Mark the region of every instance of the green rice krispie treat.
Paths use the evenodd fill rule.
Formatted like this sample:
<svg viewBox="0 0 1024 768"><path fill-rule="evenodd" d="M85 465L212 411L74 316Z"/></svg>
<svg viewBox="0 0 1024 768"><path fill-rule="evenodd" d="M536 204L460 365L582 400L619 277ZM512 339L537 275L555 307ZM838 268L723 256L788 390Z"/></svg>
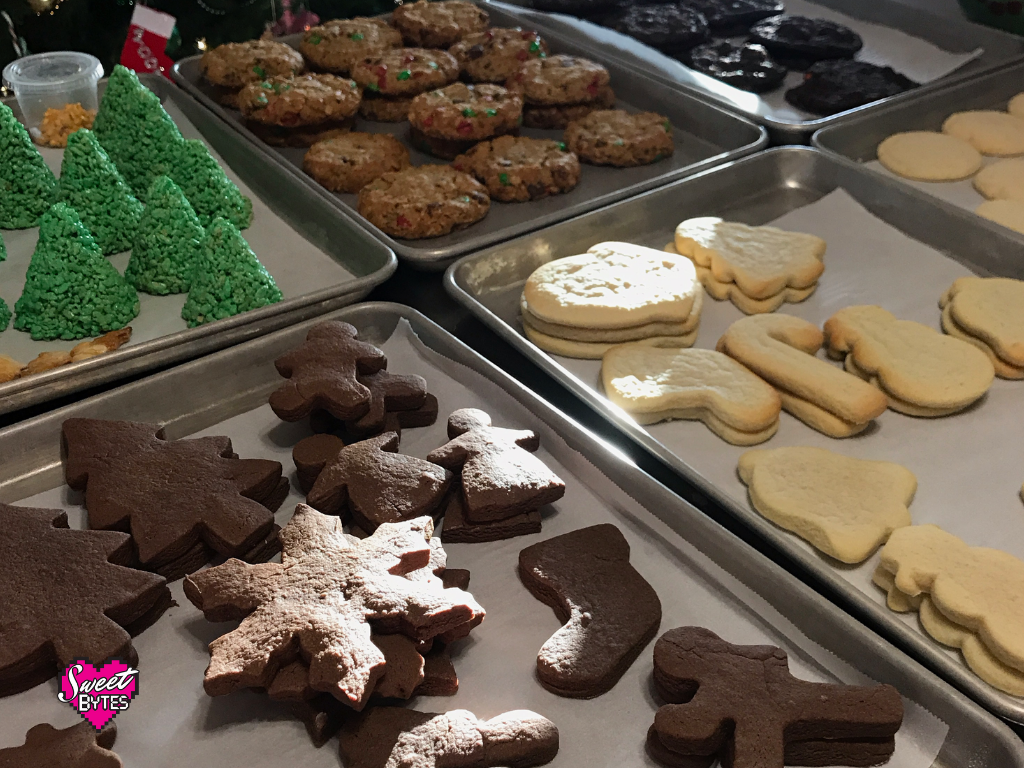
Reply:
<svg viewBox="0 0 1024 768"><path fill-rule="evenodd" d="M218 217L226 219L239 229L246 229L252 222L252 203L226 175L218 163L210 154L205 144L198 140L185 140L178 148L176 162L170 176L176 182L188 199L204 227L208 227Z"/></svg>
<svg viewBox="0 0 1024 768"><path fill-rule="evenodd" d="M4 261L7 257L7 253L5 244L2 235L0 235L0 262Z"/></svg>
<svg viewBox="0 0 1024 768"><path fill-rule="evenodd" d="M12 316L11 310L4 300L0 296L0 332L4 331L7 328Z"/></svg>
<svg viewBox="0 0 1024 768"><path fill-rule="evenodd" d="M154 181L146 197L146 205L137 230L130 259L125 274L126 280L141 291L158 295L188 292L192 275L205 234L192 207L178 186L168 176L161 176Z"/></svg>
<svg viewBox="0 0 1024 768"><path fill-rule="evenodd" d="M103 255L101 250L73 208L63 203L57 203L41 217L39 238L27 272L24 290L15 305L15 328L30 332L33 339L44 340L95 337L126 326L139 312L140 307L137 293Z"/></svg>
<svg viewBox="0 0 1024 768"><path fill-rule="evenodd" d="M69 136L62 163L61 174L58 184L58 199L75 209L105 255L123 252L130 248L144 207L135 197L91 130L80 129Z"/></svg>
<svg viewBox="0 0 1024 768"><path fill-rule="evenodd" d="M158 97L139 82L137 74L118 64L110 76L93 128L97 138L126 181L137 195L144 195L154 179L161 175L168 175L174 163L178 148L183 140L178 128L163 108Z"/></svg>
<svg viewBox="0 0 1024 768"><path fill-rule="evenodd" d="M34 145L26 129L15 116L10 108L0 102L0 229L21 229L37 226L40 218L55 201L57 181Z"/></svg>
<svg viewBox="0 0 1024 768"><path fill-rule="evenodd" d="M236 227L225 219L217 218L207 230L193 276L191 288L181 314L190 328L281 301L283 297L273 278L259 261Z"/></svg>

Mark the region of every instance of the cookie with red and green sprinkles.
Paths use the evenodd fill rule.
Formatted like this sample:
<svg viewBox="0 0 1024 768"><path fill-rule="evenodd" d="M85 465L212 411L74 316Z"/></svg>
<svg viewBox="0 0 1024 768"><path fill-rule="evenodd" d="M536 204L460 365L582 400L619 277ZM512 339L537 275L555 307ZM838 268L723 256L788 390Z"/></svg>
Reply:
<svg viewBox="0 0 1024 768"><path fill-rule="evenodd" d="M491 198L503 202L525 202L567 192L578 184L580 173L579 159L562 142L524 137L503 136L492 140L479 143L466 153L457 157L451 165L457 170L469 173L486 186Z"/></svg>
<svg viewBox="0 0 1024 768"><path fill-rule="evenodd" d="M299 47L300 52L311 64L319 69L338 74L349 74L356 63L364 58L402 45L402 35L385 21L378 18L357 17L350 19L338 19L310 28L304 35Z"/></svg>
<svg viewBox="0 0 1024 768"><path fill-rule="evenodd" d="M247 85L238 95L238 105L251 130L268 143L278 146L310 146L317 141L350 131L361 100L361 89L353 80L329 74L306 74L293 77L276 77Z"/></svg>
<svg viewBox="0 0 1024 768"><path fill-rule="evenodd" d="M564 138L567 147L578 155L581 161L592 164L626 167L650 164L673 154L674 148L671 123L665 116L650 112L632 114L622 110L600 110L569 124L565 131Z"/></svg>
<svg viewBox="0 0 1024 768"><path fill-rule="evenodd" d="M485 30L489 23L489 14L473 3L462 0L442 0L438 2L429 2L422 0L418 2L407 2L396 7L392 15L393 24L400 32L408 45L430 48L447 48L472 33Z"/></svg>
<svg viewBox="0 0 1024 768"><path fill-rule="evenodd" d="M510 132L518 126L521 120L523 104L521 96L501 86L490 84L468 85L464 83L453 83L447 87L421 94L414 99L409 111L409 119L412 126L426 136L444 139L471 141L480 141Z"/></svg>
<svg viewBox="0 0 1024 768"><path fill-rule="evenodd" d="M450 51L458 61L462 71L469 80L476 82L505 83L527 61L547 58L548 46L537 32L515 28L494 28L467 36L461 41L451 47Z"/></svg>
<svg viewBox="0 0 1024 768"><path fill-rule="evenodd" d="M301 53L283 43L259 39L240 43L226 43L207 51L200 60L200 69L204 77L214 85L237 90L251 82L263 80L269 77L298 74L304 70L304 62Z"/></svg>
<svg viewBox="0 0 1024 768"><path fill-rule="evenodd" d="M394 136L384 133L373 133L354 132L314 144L304 156L303 170L332 192L356 193L368 183L388 172L402 170L410 166L409 150Z"/></svg>
<svg viewBox="0 0 1024 768"><path fill-rule="evenodd" d="M566 55L556 55L540 59L534 59L523 64L507 82L507 87L521 92L526 104L543 106L577 104L598 100L610 82L610 74L604 66L584 58Z"/></svg>
<svg viewBox="0 0 1024 768"><path fill-rule="evenodd" d="M368 92L393 97L411 96L452 83L458 77L459 67L454 57L442 50L415 48L400 48L385 51L364 58L352 67L352 78Z"/></svg>
<svg viewBox="0 0 1024 768"><path fill-rule="evenodd" d="M490 198L485 187L469 175L446 165L424 165L400 171L387 173L363 187L359 194L359 213L387 234L404 239L419 239L443 236L455 230L470 226L486 216L490 206Z"/></svg>
<svg viewBox="0 0 1024 768"><path fill-rule="evenodd" d="M400 97L390 97L367 91L363 95L358 114L366 120L377 122L403 122L407 120L414 96Z"/></svg>
<svg viewBox="0 0 1024 768"><path fill-rule="evenodd" d="M525 104L523 112L523 126L529 128L564 130L571 122L579 120L596 111L615 108L616 96L611 86L607 86L600 91L596 100L578 104L544 106Z"/></svg>

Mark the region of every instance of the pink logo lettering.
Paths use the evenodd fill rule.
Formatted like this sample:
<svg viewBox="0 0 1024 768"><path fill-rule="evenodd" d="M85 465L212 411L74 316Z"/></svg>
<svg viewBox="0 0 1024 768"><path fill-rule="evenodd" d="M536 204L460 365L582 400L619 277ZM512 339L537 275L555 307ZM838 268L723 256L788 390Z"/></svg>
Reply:
<svg viewBox="0 0 1024 768"><path fill-rule="evenodd" d="M137 694L139 672L119 659L112 659L98 669L88 661L83 659L74 661L68 665L61 678L61 690L58 694L59 701L69 704L99 731L119 712L127 710L131 700Z"/></svg>

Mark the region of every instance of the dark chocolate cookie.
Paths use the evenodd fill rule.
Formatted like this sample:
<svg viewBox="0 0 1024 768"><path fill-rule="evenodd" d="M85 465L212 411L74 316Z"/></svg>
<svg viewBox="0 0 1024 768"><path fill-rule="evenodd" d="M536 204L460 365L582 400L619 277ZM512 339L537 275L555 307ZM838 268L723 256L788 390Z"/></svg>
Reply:
<svg viewBox="0 0 1024 768"><path fill-rule="evenodd" d="M773 90L782 84L787 73L787 69L775 62L762 45L749 43L738 44L728 41L715 41L692 49L684 58L684 63L696 71L713 77L737 88L756 93L763 93Z"/></svg>
<svg viewBox="0 0 1024 768"><path fill-rule="evenodd" d="M818 61L807 72L803 83L785 92L786 101L799 109L818 115L831 115L893 96L918 86L918 84L889 67L881 67L865 62L849 60Z"/></svg>
<svg viewBox="0 0 1024 768"><path fill-rule="evenodd" d="M799 16L775 16L762 21L750 28L750 42L762 44L775 57L787 56L801 58L813 61L828 59L850 59L864 46L861 37L854 31L844 26L830 21Z"/></svg>
<svg viewBox="0 0 1024 768"><path fill-rule="evenodd" d="M701 12L683 2L663 4L632 4L621 6L619 10L602 21L603 25L629 36L651 47L667 53L679 53L708 40L710 36L709 24Z"/></svg>
<svg viewBox="0 0 1024 768"><path fill-rule="evenodd" d="M764 19L781 14L784 10L784 4L778 0L685 0L686 5L700 12L705 18L714 34L721 37L741 35L746 33L752 25Z"/></svg>

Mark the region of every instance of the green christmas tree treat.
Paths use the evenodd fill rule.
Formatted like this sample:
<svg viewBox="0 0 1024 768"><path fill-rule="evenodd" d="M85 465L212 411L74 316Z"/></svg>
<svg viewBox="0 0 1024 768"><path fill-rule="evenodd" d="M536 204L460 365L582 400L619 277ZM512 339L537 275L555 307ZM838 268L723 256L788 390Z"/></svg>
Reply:
<svg viewBox="0 0 1024 768"><path fill-rule="evenodd" d="M183 140L177 127L163 108L158 97L141 83L135 72L117 64L109 79L93 127L96 137L125 180L137 195L144 195L154 179L161 175L169 175L180 145Z"/></svg>
<svg viewBox="0 0 1024 768"><path fill-rule="evenodd" d="M236 227L225 219L216 218L207 231L192 279L192 284L181 314L190 328L281 301L283 297L273 278L259 261Z"/></svg>
<svg viewBox="0 0 1024 768"><path fill-rule="evenodd" d="M0 262L6 260L7 254L6 247L2 236L0 236Z"/></svg>
<svg viewBox="0 0 1024 768"><path fill-rule="evenodd" d="M188 292L192 274L205 234L193 209L179 187L168 176L161 176L154 181L146 197L146 206L138 228L125 274L125 278L140 291L160 295Z"/></svg>
<svg viewBox="0 0 1024 768"><path fill-rule="evenodd" d="M55 201L57 181L33 143L28 133L9 107L0 102L0 229L21 229L37 226L40 218Z"/></svg>
<svg viewBox="0 0 1024 768"><path fill-rule="evenodd" d="M139 312L139 300L136 292L102 254L101 250L73 208L63 203L57 203L41 218L39 239L28 268L24 290L15 305L15 328L30 332L33 339L44 340L94 337L126 326Z"/></svg>
<svg viewBox="0 0 1024 768"><path fill-rule="evenodd" d="M7 328L12 316L11 310L1 296L0 299L0 332L4 331Z"/></svg>
<svg viewBox="0 0 1024 768"><path fill-rule="evenodd" d="M226 175L218 163L210 154L203 142L196 140L187 140L179 145L177 161L170 176L182 190L193 207L202 225L207 228L215 218L222 217L239 229L246 229L252 222L252 203Z"/></svg>
<svg viewBox="0 0 1024 768"><path fill-rule="evenodd" d="M135 198L91 130L81 129L69 135L58 183L58 199L74 208L106 256L130 249L144 206Z"/></svg>

